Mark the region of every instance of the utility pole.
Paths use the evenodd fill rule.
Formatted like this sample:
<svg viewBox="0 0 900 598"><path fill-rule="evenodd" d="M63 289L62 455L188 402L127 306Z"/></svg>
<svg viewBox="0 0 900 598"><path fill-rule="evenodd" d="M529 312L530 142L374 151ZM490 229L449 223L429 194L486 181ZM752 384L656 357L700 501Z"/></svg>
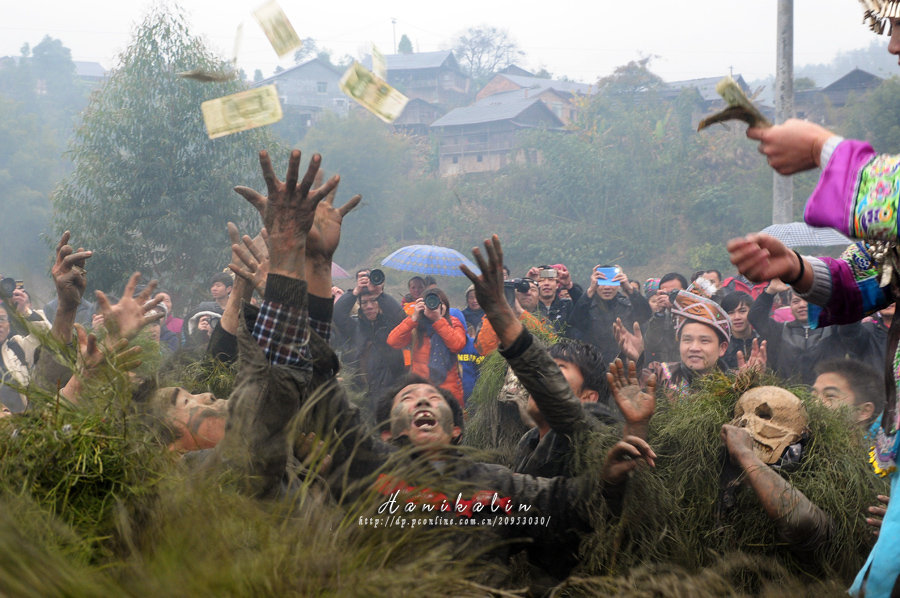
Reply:
<svg viewBox="0 0 900 598"><path fill-rule="evenodd" d="M794 116L793 70L793 0L777 0L777 18L775 99L776 125ZM774 172L772 223L777 224L791 222L793 218L792 200L793 188L793 181L791 177L781 175Z"/></svg>
<svg viewBox="0 0 900 598"><path fill-rule="evenodd" d="M396 22L397 22L396 18L392 18L393 32L393 53L397 55L397 51L396 29Z"/></svg>

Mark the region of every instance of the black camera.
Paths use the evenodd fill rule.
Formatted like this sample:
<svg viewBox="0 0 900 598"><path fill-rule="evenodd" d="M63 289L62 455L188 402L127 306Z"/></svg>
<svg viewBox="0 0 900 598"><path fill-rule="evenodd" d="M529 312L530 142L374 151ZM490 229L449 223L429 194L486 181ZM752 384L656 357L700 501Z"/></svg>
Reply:
<svg viewBox="0 0 900 598"><path fill-rule="evenodd" d="M4 278L0 279L0 297L4 298L8 298L12 297L13 292L19 287L14 279L9 277Z"/></svg>
<svg viewBox="0 0 900 598"><path fill-rule="evenodd" d="M385 282L385 275L383 271L379 269L371 269L369 273L368 277L372 285L378 286Z"/></svg>
<svg viewBox="0 0 900 598"><path fill-rule="evenodd" d="M424 302L426 307L431 310L438 310L442 303L440 296L436 292L431 291L424 295Z"/></svg>
<svg viewBox="0 0 900 598"><path fill-rule="evenodd" d="M504 293L507 301L511 308L515 306L516 297L515 293L519 292L524 294L529 292L533 281L528 278L518 278L504 282Z"/></svg>

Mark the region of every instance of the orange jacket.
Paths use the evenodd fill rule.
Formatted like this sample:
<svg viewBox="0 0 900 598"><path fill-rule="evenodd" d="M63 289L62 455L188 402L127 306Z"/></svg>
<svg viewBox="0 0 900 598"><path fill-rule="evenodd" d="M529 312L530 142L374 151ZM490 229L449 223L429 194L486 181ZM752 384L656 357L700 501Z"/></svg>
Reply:
<svg viewBox="0 0 900 598"><path fill-rule="evenodd" d="M447 322L446 318L441 318L433 323L434 332L439 335L451 353L455 355L465 347L467 338L465 326L456 318L450 317L452 324ZM419 335L420 341L418 347L411 347L411 371L415 374L430 380L429 366L430 356L430 338L424 335ZM417 326L411 316L406 318L388 334L387 344L396 349L406 348L411 344L413 333ZM463 407L463 389L458 367L451 367L443 381L432 381L442 388L451 392Z"/></svg>

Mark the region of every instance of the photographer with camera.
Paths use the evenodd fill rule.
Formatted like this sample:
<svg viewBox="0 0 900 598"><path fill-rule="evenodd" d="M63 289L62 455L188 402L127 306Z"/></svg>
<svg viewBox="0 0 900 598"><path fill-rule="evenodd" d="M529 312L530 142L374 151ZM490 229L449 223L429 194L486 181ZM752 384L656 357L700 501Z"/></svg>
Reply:
<svg viewBox="0 0 900 598"><path fill-rule="evenodd" d="M467 337L464 324L456 318L450 316L450 304L446 294L438 288L430 288L423 297L415 302L415 311L392 330L387 339L387 344L396 349L411 348L411 372L426 379L446 390L450 391L460 404L464 407L463 390L457 354L466 347Z"/></svg>
<svg viewBox="0 0 900 598"><path fill-rule="evenodd" d="M48 332L52 326L42 311L32 309L30 294L25 289L22 281L17 281L11 278L5 278L0 281L0 295L3 299L6 306L9 318L9 337L18 337L20 346L24 352L25 360L29 368L33 366L35 357L35 351L39 344L38 336L32 332Z"/></svg>
<svg viewBox="0 0 900 598"><path fill-rule="evenodd" d="M623 269L619 266L604 266L598 265L592 270L590 284L585 292L576 303L569 319L569 336L598 347L607 363L612 362L619 353L619 345L614 334L613 326L619 318L629 332L634 329L635 323L643 323L650 319L652 313L647 299L639 292L635 291Z"/></svg>
<svg viewBox="0 0 900 598"><path fill-rule="evenodd" d="M29 369L30 365L27 360L25 349L21 341L23 337L11 335L11 317L9 309L4 303L0 303L0 402L12 412L16 413L23 412L28 403L25 396L18 393L13 387L17 386L24 387L28 385L30 378Z"/></svg>
<svg viewBox="0 0 900 598"><path fill-rule="evenodd" d="M370 397L378 397L406 371L402 352L388 345L387 340L389 334L405 317L400 303L382 292L384 281L384 273L379 269L365 270L357 272L357 286L350 292L344 293L334 304L333 320L338 333L345 341L343 346L342 361L356 372L351 384L358 390L367 390ZM359 305L357 317L350 315L354 304Z"/></svg>
<svg viewBox="0 0 900 598"><path fill-rule="evenodd" d="M537 283L529 278L516 278L511 280L504 280L504 291L506 295L507 301L521 322L531 333L546 337L555 337L554 331L532 312L537 309L538 299ZM475 346L481 355L487 356L499 347L500 341L489 320L485 318L475 340Z"/></svg>

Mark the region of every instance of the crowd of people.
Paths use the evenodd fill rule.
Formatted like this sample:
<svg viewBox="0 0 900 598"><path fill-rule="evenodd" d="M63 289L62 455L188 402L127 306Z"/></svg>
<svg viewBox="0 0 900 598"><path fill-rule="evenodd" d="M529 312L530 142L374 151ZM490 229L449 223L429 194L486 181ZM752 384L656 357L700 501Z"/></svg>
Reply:
<svg viewBox="0 0 900 598"><path fill-rule="evenodd" d="M259 211L262 229L255 239L228 223L232 263L209 279L209 300L179 310L171 294L133 274L118 298L97 290L94 303L84 296L92 251L77 247L68 231L59 240L51 273L57 297L39 310L21 285L4 295L0 310L0 399L5 423L52 406L42 395L79 407L93 401L92 383L111 369L126 375L135 415L152 428L159 445L184 455L181 462L195 474L227 471L246 493L261 500L283 500L314 475L337 506L365 494L383 498L373 517L398 514L436 527L464 519L490 520L480 535L452 534L455 552L482 550L490 585L505 587L523 566L531 594L545 593L583 569L602 539L615 537L615 552L668 540L640 538L634 519L672 516L687 503L715 503L714 526L699 533L722 541L724 550L761 551L814 578L852 581L843 563L860 570L849 591L855 596L895 596L900 590L898 509L880 489L897 486L899 327L893 319L900 279L897 247L898 157L875 154L867 144L841 138L813 123L792 120L780 126L748 129L775 170L785 174L822 166L820 182L806 207L805 220L859 239L838 258L803 256L768 235L752 234L727 245L737 271L729 277L714 269L633 281L619 264L599 264L589 272L573 273L554 255L515 278L505 265L500 239L494 236L472 251L480 273L460 267L471 283L456 308L432 276L411 276L402 298L385 292L383 271L361 269L350 288L335 287L331 272L343 220L361 200L358 195L336 208L337 176L315 187L322 157L314 155L301 178L300 151L292 152L284 182L276 176L266 151L259 154L267 195L243 186L234 189ZM159 373L137 370L149 345L171 361L192 355L230 365L235 375L228 398L160 384ZM715 462L707 494L670 491L671 503L637 505L644 473L693 461ZM490 425L523 431L506 459L502 452L473 455L466 429L505 400L516 406ZM296 464L309 456L310 442L294 442L298 432L328 448L316 471L299 473ZM872 26L895 25L889 50L900 56L900 20L869 6ZM677 423L682 406L711 405L703 417L714 421L714 443L700 420ZM857 498L841 513L815 487ZM741 520L745 522L764 541L742 543ZM841 448L844 461L836 465L828 450Z"/></svg>

